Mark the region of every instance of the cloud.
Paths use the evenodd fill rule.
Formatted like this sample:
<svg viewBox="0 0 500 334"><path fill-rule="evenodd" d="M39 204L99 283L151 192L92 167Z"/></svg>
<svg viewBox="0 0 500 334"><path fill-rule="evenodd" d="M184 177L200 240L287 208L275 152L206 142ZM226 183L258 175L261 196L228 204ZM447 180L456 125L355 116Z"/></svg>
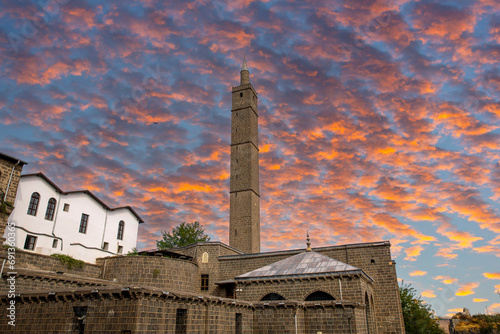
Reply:
<svg viewBox="0 0 500 334"><path fill-rule="evenodd" d="M457 296L465 296L473 294L476 292L473 290L479 286L479 283L475 282L470 282L468 283L462 284L458 289L455 294Z"/></svg>
<svg viewBox="0 0 500 334"><path fill-rule="evenodd" d="M473 298L473 302L476 303L485 302L489 301L488 299L480 298Z"/></svg>
<svg viewBox="0 0 500 334"><path fill-rule="evenodd" d="M495 303L491 304L488 308L490 311L499 312L496 310L500 310L500 303Z"/></svg>
<svg viewBox="0 0 500 334"><path fill-rule="evenodd" d="M436 280L440 281L445 284L454 284L458 282L458 279L447 276L440 275L432 278L435 280Z"/></svg>
<svg viewBox="0 0 500 334"><path fill-rule="evenodd" d="M424 297L431 298L436 298L436 294L435 296L434 291L430 290L426 290L422 292L422 296Z"/></svg>
<svg viewBox="0 0 500 334"><path fill-rule="evenodd" d="M404 251L406 254L405 260L412 261L416 261L416 259L420 254L423 249L423 247L421 246L415 246L407 248Z"/></svg>
<svg viewBox="0 0 500 334"><path fill-rule="evenodd" d="M413 276L423 276L427 275L428 272L427 271L415 270L408 275Z"/></svg>
<svg viewBox="0 0 500 334"><path fill-rule="evenodd" d="M58 184L90 189L111 205L133 205L147 222L140 227L139 248L152 248L162 232L183 221L201 220L213 240L228 241L231 104L231 88L239 83L240 62L246 53L252 84L258 94L262 251L304 247L304 229L313 232L313 246L391 240L391 256L401 264L410 261L413 267L398 267L398 274L423 282L429 277L442 277L436 281L457 285L457 264L471 260L478 266L467 280L479 283L490 270L491 256L500 257L500 173L499 156L500 131L500 73L495 68L499 55L498 3L492 0L455 4L421 1L302 2L300 6L285 2L243 0L210 2L163 1L119 2L105 7L90 1L71 2L60 6L60 12L33 36L27 36L24 18L31 20L40 7L25 0L6 2L1 11L0 46L1 59L0 134L5 153L28 160L25 173L42 171ZM8 34L22 37L18 45L13 45ZM436 259L436 268L446 267L446 277L432 267Z"/></svg>
<svg viewBox="0 0 500 334"><path fill-rule="evenodd" d="M495 272L497 273L483 273L483 276L489 279L500 279L500 272Z"/></svg>

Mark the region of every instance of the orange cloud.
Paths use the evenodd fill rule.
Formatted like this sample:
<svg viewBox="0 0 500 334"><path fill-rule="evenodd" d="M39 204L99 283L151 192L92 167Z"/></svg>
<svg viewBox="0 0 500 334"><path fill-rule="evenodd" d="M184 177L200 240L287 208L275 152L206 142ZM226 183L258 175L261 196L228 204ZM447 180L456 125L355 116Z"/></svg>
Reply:
<svg viewBox="0 0 500 334"><path fill-rule="evenodd" d="M445 247L444 248L440 248L436 253L435 256L438 256L450 259L453 259L458 257L458 255L453 253L453 252L455 249L456 248L448 247L450 248Z"/></svg>
<svg viewBox="0 0 500 334"><path fill-rule="evenodd" d="M498 309L500 312L500 303L494 303L490 305L489 308L490 311L494 311Z"/></svg>
<svg viewBox="0 0 500 334"><path fill-rule="evenodd" d="M453 284L458 282L458 279L450 277L451 276L444 276L440 275L432 278L435 280L436 280L440 281L445 284Z"/></svg>
<svg viewBox="0 0 500 334"><path fill-rule="evenodd" d="M489 279L500 279L500 272L495 272L497 273L483 273L483 276Z"/></svg>
<svg viewBox="0 0 500 334"><path fill-rule="evenodd" d="M480 298L473 298L473 302L475 303L484 302L490 301L488 299Z"/></svg>
<svg viewBox="0 0 500 334"><path fill-rule="evenodd" d="M416 261L416 259L420 254L423 249L423 247L418 245L416 246L415 246L407 248L404 250L407 256L406 255L405 260L412 261Z"/></svg>
<svg viewBox="0 0 500 334"><path fill-rule="evenodd" d="M422 276L427 275L428 272L426 271L416 270L412 272L408 275L413 276Z"/></svg>
<svg viewBox="0 0 500 334"><path fill-rule="evenodd" d="M472 247L474 242L481 240L483 240L483 238L474 236L470 233L461 231L448 231L444 233L451 241L453 241L457 242L456 247L463 248L470 248Z"/></svg>
<svg viewBox="0 0 500 334"><path fill-rule="evenodd" d="M479 286L479 283L475 282L464 283L456 292L455 295L458 296L465 296L473 294L476 292L473 290Z"/></svg>
<svg viewBox="0 0 500 334"><path fill-rule="evenodd" d="M435 292L431 290L426 290L422 292L422 296L425 297L430 298L434 298L437 296L433 293Z"/></svg>
<svg viewBox="0 0 500 334"><path fill-rule="evenodd" d="M461 308L456 308L452 309L448 309L448 312L452 312L451 314L453 315L460 312L463 312L463 309Z"/></svg>

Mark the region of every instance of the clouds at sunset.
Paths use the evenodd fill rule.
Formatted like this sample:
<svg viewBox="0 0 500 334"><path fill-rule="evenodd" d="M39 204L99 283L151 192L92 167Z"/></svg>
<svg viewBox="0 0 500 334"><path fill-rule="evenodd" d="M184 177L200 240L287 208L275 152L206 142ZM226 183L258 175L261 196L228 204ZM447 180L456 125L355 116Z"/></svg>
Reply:
<svg viewBox="0 0 500 334"><path fill-rule="evenodd" d="M266 251L305 247L305 230L311 233L312 246L390 240L399 276L417 283L424 298L435 299L438 290L452 288L462 300L488 299L498 282L491 265L500 257L500 77L498 68L500 33L498 2L490 0L474 0L452 3L429 1L304 1L300 4L280 0L200 1L147 1L129 2L69 1L48 15L45 23L32 21L44 9L30 0L5 2L0 14L1 94L0 99L0 151L29 162L24 173L42 172L66 190L89 189L111 206L132 205L146 222L140 226L139 248L152 248L162 232L184 221L200 221L214 241L228 242L231 87L238 85L242 57L246 55L253 86L259 94L259 135L262 249ZM446 304L446 310L464 306Z"/></svg>

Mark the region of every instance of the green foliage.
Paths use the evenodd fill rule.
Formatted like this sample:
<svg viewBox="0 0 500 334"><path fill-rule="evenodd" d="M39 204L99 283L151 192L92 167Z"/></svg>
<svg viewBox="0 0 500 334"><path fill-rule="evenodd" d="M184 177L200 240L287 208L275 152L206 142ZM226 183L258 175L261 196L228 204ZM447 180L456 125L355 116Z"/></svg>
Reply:
<svg viewBox="0 0 500 334"><path fill-rule="evenodd" d="M3 201L3 196L2 199L0 206L0 212L4 214L7 214L12 211L13 207L13 204L9 203L11 202Z"/></svg>
<svg viewBox="0 0 500 334"><path fill-rule="evenodd" d="M416 290L409 284L404 284L404 281L399 288L405 326L406 332L408 334L444 334L444 331L439 326L434 316L430 305L426 304L421 298L416 296Z"/></svg>
<svg viewBox="0 0 500 334"><path fill-rule="evenodd" d="M159 269L154 269L153 272L153 278L157 278L160 272Z"/></svg>
<svg viewBox="0 0 500 334"><path fill-rule="evenodd" d="M173 228L171 233L164 231L162 233L162 239L157 241L157 247L160 249L167 249L176 247L180 247L184 246L198 242L205 242L210 241L210 237L206 235L202 226L197 220L193 223L187 223L183 222L179 225Z"/></svg>
<svg viewBox="0 0 500 334"><path fill-rule="evenodd" d="M140 255L138 253L138 251L136 247L135 247L133 248L131 248L133 249L126 254L128 256Z"/></svg>
<svg viewBox="0 0 500 334"><path fill-rule="evenodd" d="M455 328L456 333L470 333L487 334L498 333L498 329L500 329L500 314L488 315L481 314L479 315L474 315L470 317L464 321L459 322Z"/></svg>
<svg viewBox="0 0 500 334"><path fill-rule="evenodd" d="M74 268L83 268L85 263L83 261L75 259L72 257L67 255L61 254L53 254L50 256L57 258L61 261L61 263L65 264L68 268L70 270Z"/></svg>

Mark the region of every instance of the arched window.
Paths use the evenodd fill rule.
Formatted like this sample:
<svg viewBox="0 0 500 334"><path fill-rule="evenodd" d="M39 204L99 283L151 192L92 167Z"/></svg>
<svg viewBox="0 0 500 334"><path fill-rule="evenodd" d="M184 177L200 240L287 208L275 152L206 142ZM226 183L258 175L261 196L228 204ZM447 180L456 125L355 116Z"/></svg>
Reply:
<svg viewBox="0 0 500 334"><path fill-rule="evenodd" d="M39 202L40 198L40 194L36 192L34 192L31 197L27 214L30 215L36 216Z"/></svg>
<svg viewBox="0 0 500 334"><path fill-rule="evenodd" d="M48 202L47 208L46 210L45 219L48 220L52 221L54 217L55 208L56 206L56 202L55 198L50 198Z"/></svg>
<svg viewBox="0 0 500 334"><path fill-rule="evenodd" d="M202 263L208 263L209 256L208 252L204 252L202 255Z"/></svg>
<svg viewBox="0 0 500 334"><path fill-rule="evenodd" d="M367 333L369 334L371 333L370 329L371 325L371 317L372 319L371 307L368 296L368 295L365 291L365 313L366 317Z"/></svg>
<svg viewBox="0 0 500 334"><path fill-rule="evenodd" d="M308 295L305 299L305 301L320 301L331 300L335 300L335 298L331 295L325 292L321 291L317 291Z"/></svg>
<svg viewBox="0 0 500 334"><path fill-rule="evenodd" d="M123 220L119 222L117 235L117 239L119 240L123 240L124 227L124 223L125 224Z"/></svg>
<svg viewBox="0 0 500 334"><path fill-rule="evenodd" d="M284 300L286 299L282 296L276 293L270 293L266 295L260 300L263 301L273 301Z"/></svg>

